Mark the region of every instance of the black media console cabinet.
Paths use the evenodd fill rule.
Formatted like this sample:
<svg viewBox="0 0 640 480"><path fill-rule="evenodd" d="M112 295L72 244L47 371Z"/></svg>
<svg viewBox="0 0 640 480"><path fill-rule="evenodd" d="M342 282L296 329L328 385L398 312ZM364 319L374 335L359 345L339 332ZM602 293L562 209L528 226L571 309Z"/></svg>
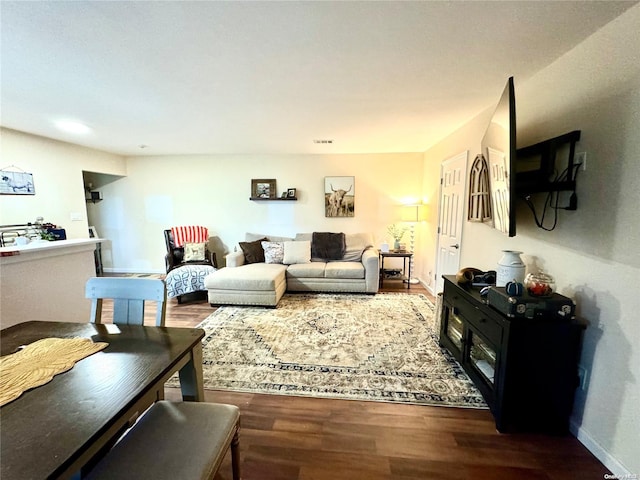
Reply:
<svg viewBox="0 0 640 480"><path fill-rule="evenodd" d="M495 418L497 430L501 432L515 432L519 431L564 434L568 432L569 422L575 391L579 383L577 369L583 325L574 320L553 316L530 318L509 318L488 305L479 292L479 288L457 284L455 276L446 275L444 279L440 340L441 345L449 350L462 366L483 395Z"/></svg>

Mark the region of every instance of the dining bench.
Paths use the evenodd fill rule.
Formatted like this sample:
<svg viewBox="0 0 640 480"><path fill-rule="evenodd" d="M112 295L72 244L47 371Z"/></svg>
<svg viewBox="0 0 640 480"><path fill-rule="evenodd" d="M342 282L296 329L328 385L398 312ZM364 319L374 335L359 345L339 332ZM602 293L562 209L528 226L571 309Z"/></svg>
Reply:
<svg viewBox="0 0 640 480"><path fill-rule="evenodd" d="M233 480L240 480L239 435L240 416L238 407L231 405L201 402L173 402L157 401L95 466L86 477L91 480L134 479L174 480L213 479L223 460L227 451L231 448Z"/></svg>

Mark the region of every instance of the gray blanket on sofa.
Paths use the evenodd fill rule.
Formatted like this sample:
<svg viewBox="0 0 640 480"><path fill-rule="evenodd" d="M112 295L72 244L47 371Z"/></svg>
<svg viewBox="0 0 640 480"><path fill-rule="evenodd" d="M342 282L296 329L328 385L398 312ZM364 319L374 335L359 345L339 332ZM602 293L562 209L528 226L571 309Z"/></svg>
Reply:
<svg viewBox="0 0 640 480"><path fill-rule="evenodd" d="M311 257L326 260L341 260L344 256L346 249L345 233L317 232L313 232L311 246Z"/></svg>

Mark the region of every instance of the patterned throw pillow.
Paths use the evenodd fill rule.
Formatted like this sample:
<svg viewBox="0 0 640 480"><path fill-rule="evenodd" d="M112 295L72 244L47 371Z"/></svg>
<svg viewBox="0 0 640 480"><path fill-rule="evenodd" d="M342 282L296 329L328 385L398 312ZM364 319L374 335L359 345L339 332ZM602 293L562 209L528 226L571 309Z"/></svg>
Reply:
<svg viewBox="0 0 640 480"><path fill-rule="evenodd" d="M185 243L184 248L184 262L195 261L205 261L205 249L206 243Z"/></svg>
<svg viewBox="0 0 640 480"><path fill-rule="evenodd" d="M239 242L239 246L243 252L245 259L245 263L258 263L265 262L264 249L263 251L262 242L267 240L266 236L258 240L250 242Z"/></svg>
<svg viewBox="0 0 640 480"><path fill-rule="evenodd" d="M282 264L284 259L284 246L282 242L271 242L263 241L261 243L264 251L265 263L272 264Z"/></svg>

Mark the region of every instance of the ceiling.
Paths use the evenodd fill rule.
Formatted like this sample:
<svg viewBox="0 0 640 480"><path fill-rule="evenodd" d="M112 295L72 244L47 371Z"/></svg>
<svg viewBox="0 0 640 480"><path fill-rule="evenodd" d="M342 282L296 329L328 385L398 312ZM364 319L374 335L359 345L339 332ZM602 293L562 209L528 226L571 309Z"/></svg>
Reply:
<svg viewBox="0 0 640 480"><path fill-rule="evenodd" d="M549 64L637 2L603 1L310 2L118 1L1 1L0 5L1 49L0 124L6 127L122 155L348 153L421 152L497 102L508 77L514 75L516 87ZM77 120L92 128L87 135L60 132L53 123L61 119Z"/></svg>

